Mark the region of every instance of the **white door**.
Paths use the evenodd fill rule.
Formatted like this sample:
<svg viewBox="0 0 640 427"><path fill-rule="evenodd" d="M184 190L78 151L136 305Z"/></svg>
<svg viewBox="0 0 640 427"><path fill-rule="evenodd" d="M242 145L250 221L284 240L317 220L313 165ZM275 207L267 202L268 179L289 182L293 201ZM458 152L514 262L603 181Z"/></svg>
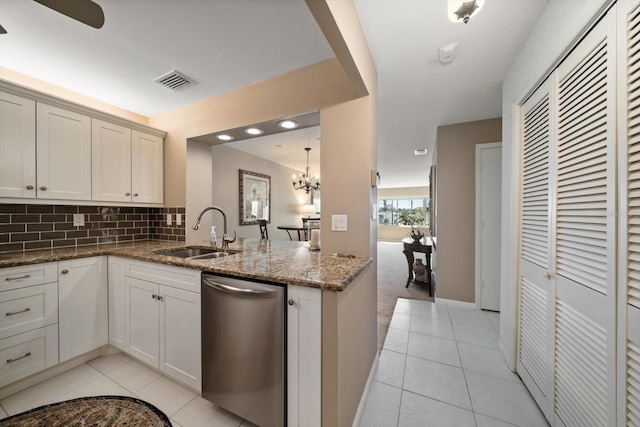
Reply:
<svg viewBox="0 0 640 427"><path fill-rule="evenodd" d="M476 292L476 306L484 310L500 311L500 261L501 209L501 164L502 152L501 143L491 143L476 145Z"/></svg>
<svg viewBox="0 0 640 427"><path fill-rule="evenodd" d="M90 117L79 114L37 102L37 197L49 199L84 200L91 200L91 121Z"/></svg>
<svg viewBox="0 0 640 427"><path fill-rule="evenodd" d="M0 197L11 197L36 198L36 131L35 102L30 100L6 93L0 92Z"/></svg>
<svg viewBox="0 0 640 427"><path fill-rule="evenodd" d="M108 308L107 285L107 256L102 256L58 262L59 278L58 284L59 312L59 339L60 363L77 356L105 345L108 341Z"/></svg>
<svg viewBox="0 0 640 427"><path fill-rule="evenodd" d="M550 147L553 132L551 116L555 114L553 100L550 96L550 90L554 80L552 76L535 91L522 107L522 135L521 148L522 158L520 238L520 255L518 284L519 290L519 330L517 371L548 420L552 420L553 396L553 370L548 362L553 359L553 302L555 297L553 283L549 278L553 256L551 252L552 222L550 211L550 202L554 189L552 185Z"/></svg>
<svg viewBox="0 0 640 427"><path fill-rule="evenodd" d="M132 201L136 203L163 203L163 139L159 137L132 130Z"/></svg>
<svg viewBox="0 0 640 427"><path fill-rule="evenodd" d="M201 391L201 327L200 294L195 293L160 285L160 296L159 300L160 316L160 369L170 376Z"/></svg>
<svg viewBox="0 0 640 427"><path fill-rule="evenodd" d="M159 368L159 319L158 294L158 285L150 282L127 277L126 282L126 347L129 354L154 367Z"/></svg>
<svg viewBox="0 0 640 427"><path fill-rule="evenodd" d="M92 200L101 201L128 202L132 201L131 188L131 129L92 118Z"/></svg>

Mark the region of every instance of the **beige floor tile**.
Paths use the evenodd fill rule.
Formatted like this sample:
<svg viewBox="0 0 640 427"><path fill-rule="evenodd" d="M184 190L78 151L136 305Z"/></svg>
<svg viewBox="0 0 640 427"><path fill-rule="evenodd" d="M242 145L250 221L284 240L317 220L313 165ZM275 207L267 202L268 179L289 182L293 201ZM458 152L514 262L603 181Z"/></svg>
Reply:
<svg viewBox="0 0 640 427"><path fill-rule="evenodd" d="M122 386L134 393L161 377L161 374L141 363L133 360L112 371L108 372L106 375L113 380Z"/></svg>
<svg viewBox="0 0 640 427"><path fill-rule="evenodd" d="M177 412L190 402L193 398L197 396L197 393L189 389L166 377L162 376L161 377L135 393L139 398L148 402L155 406L162 411L169 417L173 417ZM178 419L178 422L185 424Z"/></svg>
<svg viewBox="0 0 640 427"><path fill-rule="evenodd" d="M128 356L122 353L117 353L115 354L107 355L91 360L88 364L104 374L105 374L133 360Z"/></svg>
<svg viewBox="0 0 640 427"><path fill-rule="evenodd" d="M210 426L231 427L239 427L244 420L230 413L199 396L198 395L172 417L184 427L206 427Z"/></svg>

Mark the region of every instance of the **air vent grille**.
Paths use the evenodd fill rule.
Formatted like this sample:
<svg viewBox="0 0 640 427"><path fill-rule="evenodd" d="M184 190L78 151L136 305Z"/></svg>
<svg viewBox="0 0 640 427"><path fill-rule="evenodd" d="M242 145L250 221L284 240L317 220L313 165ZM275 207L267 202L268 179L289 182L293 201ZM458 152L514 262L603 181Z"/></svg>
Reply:
<svg viewBox="0 0 640 427"><path fill-rule="evenodd" d="M192 83L188 78L177 71L173 70L168 73L162 76L155 79L154 81L172 90L177 91L182 89Z"/></svg>

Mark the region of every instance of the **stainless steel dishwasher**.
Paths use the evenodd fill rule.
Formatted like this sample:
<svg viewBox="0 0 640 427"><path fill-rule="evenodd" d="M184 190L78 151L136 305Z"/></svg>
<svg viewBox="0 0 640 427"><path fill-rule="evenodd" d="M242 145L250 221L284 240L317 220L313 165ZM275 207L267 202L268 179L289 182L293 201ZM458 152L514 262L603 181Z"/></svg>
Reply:
<svg viewBox="0 0 640 427"><path fill-rule="evenodd" d="M217 405L261 427L281 427L286 425L285 352L285 287L259 283L203 273L201 293L202 349L202 396Z"/></svg>

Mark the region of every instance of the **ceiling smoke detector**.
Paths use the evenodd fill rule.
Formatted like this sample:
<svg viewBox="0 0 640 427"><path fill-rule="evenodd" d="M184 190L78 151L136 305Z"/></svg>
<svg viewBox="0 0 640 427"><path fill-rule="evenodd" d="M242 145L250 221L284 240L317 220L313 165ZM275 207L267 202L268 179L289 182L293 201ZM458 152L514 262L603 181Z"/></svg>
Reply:
<svg viewBox="0 0 640 427"><path fill-rule="evenodd" d="M177 91L182 89L192 83L187 77L175 70L173 70L153 80L158 83L172 90Z"/></svg>

